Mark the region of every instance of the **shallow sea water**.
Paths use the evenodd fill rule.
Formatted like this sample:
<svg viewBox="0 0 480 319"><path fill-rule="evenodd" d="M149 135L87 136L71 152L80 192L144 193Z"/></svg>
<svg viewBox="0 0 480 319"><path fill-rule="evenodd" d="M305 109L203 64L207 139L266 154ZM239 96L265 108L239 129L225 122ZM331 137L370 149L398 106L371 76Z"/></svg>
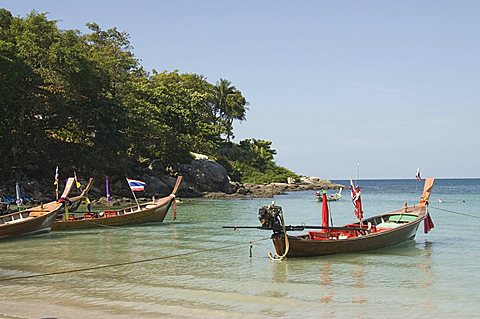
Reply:
<svg viewBox="0 0 480 319"><path fill-rule="evenodd" d="M480 283L477 225L480 214L480 180L437 180L431 199L431 214L436 227L427 235L421 226L415 239L393 247L357 254L346 254L304 259L289 259L279 262L268 260L267 253L273 249L267 231L222 229L223 225L258 225L257 212L261 206L271 203L271 199L231 200L186 200L178 206L178 218L174 222L170 211L164 223L123 228L60 232L0 242L0 314L0 318L160 318L288 318L292 317L315 318L328 316L334 318L413 318L465 316L477 317L479 311L478 294ZM417 203L422 186L411 180L369 180L360 182L365 215L371 216L402 207L404 202ZM316 203L313 190L276 196L274 201L283 208L287 224L321 223L321 203ZM344 190L342 200L329 203L334 223L338 226L355 220L348 192ZM33 278L1 281L7 278L98 267L106 264L105 268ZM452 214L435 208L469 214L475 217ZM140 261L141 262L119 266L107 265ZM254 241L250 258L249 241Z"/></svg>

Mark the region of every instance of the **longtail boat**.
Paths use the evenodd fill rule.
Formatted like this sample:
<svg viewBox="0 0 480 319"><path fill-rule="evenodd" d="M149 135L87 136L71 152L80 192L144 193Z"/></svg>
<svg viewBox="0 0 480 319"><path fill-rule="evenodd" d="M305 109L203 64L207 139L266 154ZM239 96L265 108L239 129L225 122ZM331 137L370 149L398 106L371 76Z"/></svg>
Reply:
<svg viewBox="0 0 480 319"><path fill-rule="evenodd" d="M162 222L172 204L176 205L175 196L181 183L182 176L178 176L173 189L170 195L145 203L125 208L114 210L106 210L102 212L91 213L93 212L84 213L80 216L77 214L70 214L67 219L56 219L51 230L73 230L93 228L121 226L139 224L153 222Z"/></svg>
<svg viewBox="0 0 480 319"><path fill-rule="evenodd" d="M423 194L418 204L411 206L406 205L402 208L366 219L362 219L360 195L360 190L357 186L356 192L352 183L352 196L356 210L356 214L360 221L340 227L329 226L328 222L329 218L328 206L324 197L322 208L322 226L313 226L303 225L297 226L285 225L282 209L274 204L262 207L259 211L259 219L262 225L255 228L274 231L271 237L276 253L268 255L273 259L282 259L288 257L310 257L341 253L356 253L391 246L414 238L420 223L424 220L424 231L428 232L434 226L428 211L428 202L434 179L428 177L425 181ZM288 231L302 231L309 230L307 234L295 235L289 235ZM254 228L248 226L224 226L228 228Z"/></svg>
<svg viewBox="0 0 480 319"><path fill-rule="evenodd" d="M64 202L60 200L58 201L54 201L27 209L1 216L0 217L0 239L24 236L45 233L50 231L57 215L63 209ZM68 178L65 189L60 199L65 199L68 195L72 187L74 180L73 178Z"/></svg>

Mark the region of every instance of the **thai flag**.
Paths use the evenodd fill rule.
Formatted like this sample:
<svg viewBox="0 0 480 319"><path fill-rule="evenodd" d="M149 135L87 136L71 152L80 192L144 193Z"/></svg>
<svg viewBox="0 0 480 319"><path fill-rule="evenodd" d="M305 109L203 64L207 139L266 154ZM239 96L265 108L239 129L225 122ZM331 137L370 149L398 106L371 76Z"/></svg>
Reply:
<svg viewBox="0 0 480 319"><path fill-rule="evenodd" d="M420 169L418 168L417 167L416 176L417 181L420 181L421 180Z"/></svg>
<svg viewBox="0 0 480 319"><path fill-rule="evenodd" d="M146 183L143 181L126 178L129 186L131 188L132 192L135 192L144 191L145 185Z"/></svg>

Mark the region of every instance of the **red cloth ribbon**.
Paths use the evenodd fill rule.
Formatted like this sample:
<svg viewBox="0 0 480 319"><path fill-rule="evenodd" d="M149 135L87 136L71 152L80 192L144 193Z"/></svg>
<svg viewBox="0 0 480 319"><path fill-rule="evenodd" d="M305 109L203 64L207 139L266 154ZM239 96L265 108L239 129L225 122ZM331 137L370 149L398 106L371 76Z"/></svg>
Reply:
<svg viewBox="0 0 480 319"><path fill-rule="evenodd" d="M424 220L424 233L428 233L430 230L434 228L434 224L433 221L430 216L428 212L427 211L426 218Z"/></svg>
<svg viewBox="0 0 480 319"><path fill-rule="evenodd" d="M173 200L174 214L173 219L176 220L177 210L177 205L175 197L174 196Z"/></svg>

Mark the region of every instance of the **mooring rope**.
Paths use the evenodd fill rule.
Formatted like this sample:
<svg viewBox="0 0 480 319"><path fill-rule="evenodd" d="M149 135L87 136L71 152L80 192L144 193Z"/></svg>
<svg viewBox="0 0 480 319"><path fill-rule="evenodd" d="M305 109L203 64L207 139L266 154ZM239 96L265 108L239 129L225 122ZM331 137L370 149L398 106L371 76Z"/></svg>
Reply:
<svg viewBox="0 0 480 319"><path fill-rule="evenodd" d="M273 261L281 261L285 259L289 251L289 242L283 215L283 211L281 214L281 218L282 228L284 236L285 242L285 249L284 254L280 255L279 256L276 250L274 255L270 252L268 253L268 257Z"/></svg>
<svg viewBox="0 0 480 319"><path fill-rule="evenodd" d="M100 227L102 227L106 228L122 230L122 228L120 226L114 226L101 224L91 221L87 219L85 219L86 222L93 225ZM126 228L123 228L123 230L124 229ZM87 229L86 227L85 229Z"/></svg>
<svg viewBox="0 0 480 319"><path fill-rule="evenodd" d="M155 261L164 259L168 259L190 255L205 252L216 250L221 250L238 246L245 245L245 242L211 248L180 254L171 255L152 258L133 261L118 263L102 265L86 268L80 268L60 271L47 273L5 278L0 278L0 282L10 281L24 279L28 279L42 277L72 273L82 272L95 270L107 268L123 266L143 263ZM271 237L266 237L253 241L249 241L250 249L251 249L253 243L265 240Z"/></svg>
<svg viewBox="0 0 480 319"><path fill-rule="evenodd" d="M444 209L437 207L429 205L430 208L433 208L442 211L454 214L470 217L475 218L480 218L480 216L473 215L459 212L454 211L450 210Z"/></svg>

